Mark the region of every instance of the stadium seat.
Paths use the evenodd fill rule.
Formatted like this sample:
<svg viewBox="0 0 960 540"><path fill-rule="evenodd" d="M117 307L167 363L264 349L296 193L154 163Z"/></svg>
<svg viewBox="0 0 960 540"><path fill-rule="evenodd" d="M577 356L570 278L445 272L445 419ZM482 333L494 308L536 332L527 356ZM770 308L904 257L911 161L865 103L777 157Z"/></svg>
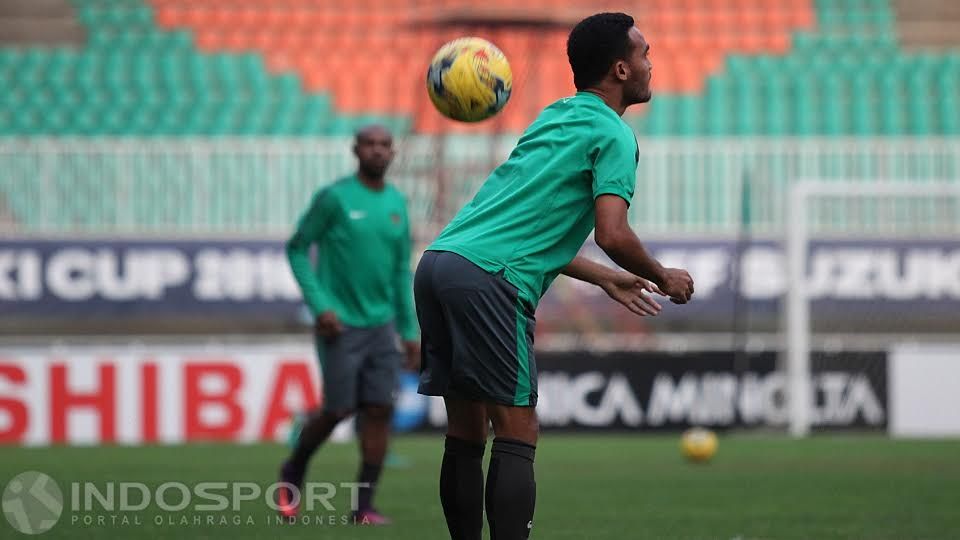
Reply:
<svg viewBox="0 0 960 540"><path fill-rule="evenodd" d="M87 42L79 48L0 47L0 136L105 136L171 137L204 135L345 136L365 121L377 120L404 132L467 134L522 131L541 107L572 92L572 78L564 53L567 28L526 30L486 27L409 25L416 13L407 2L367 0L345 4L331 0L204 0L74 0L76 16L87 32ZM916 53L900 47L890 0L637 0L605 2L605 8L635 12L652 45L654 101L625 117L642 136L888 136L960 135L960 50ZM425 64L442 42L468 33L488 36L507 53L514 71L514 94L504 112L492 121L471 125L454 124L433 111L423 91ZM40 214L6 190L1 195L23 220ZM529 0L527 6L546 11L569 7L563 0ZM189 211L180 216L155 215L145 208L145 220L190 219ZM93 201L99 192L91 185L77 201ZM74 208L64 220L95 219ZM435 4L453 8L466 6L465 0L444 0ZM511 7L505 0L492 0L491 8Z"/></svg>

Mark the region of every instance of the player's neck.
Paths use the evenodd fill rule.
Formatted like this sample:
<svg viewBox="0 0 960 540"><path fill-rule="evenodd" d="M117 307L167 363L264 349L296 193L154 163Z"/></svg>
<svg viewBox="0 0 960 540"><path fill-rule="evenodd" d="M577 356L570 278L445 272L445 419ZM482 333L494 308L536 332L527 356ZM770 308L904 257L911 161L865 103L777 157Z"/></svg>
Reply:
<svg viewBox="0 0 960 540"><path fill-rule="evenodd" d="M373 191L382 191L385 187L385 177L381 176L377 177L368 175L361 171L357 171L357 177L364 186Z"/></svg>
<svg viewBox="0 0 960 540"><path fill-rule="evenodd" d="M623 115L628 105L623 104L622 94L618 96L616 92L612 92L603 87L594 87L592 88L584 89L583 91L596 95L609 107L615 111L619 117Z"/></svg>

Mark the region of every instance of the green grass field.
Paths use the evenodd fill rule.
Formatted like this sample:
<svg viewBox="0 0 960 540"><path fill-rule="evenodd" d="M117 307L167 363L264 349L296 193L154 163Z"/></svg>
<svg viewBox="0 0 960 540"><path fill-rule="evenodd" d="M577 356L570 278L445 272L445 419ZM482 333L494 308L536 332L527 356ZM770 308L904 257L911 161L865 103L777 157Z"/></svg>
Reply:
<svg viewBox="0 0 960 540"><path fill-rule="evenodd" d="M960 538L960 441L895 441L877 436L817 437L799 442L777 437L733 436L722 439L716 460L706 465L686 464L679 456L676 436L601 436L579 437L553 435L542 438L537 457L538 500L533 538L542 539L799 539L860 538L865 539ZM442 437L402 437L395 442L394 452L410 464L385 470L377 505L397 522L389 528L366 528L337 524L270 524L273 513L261 499L243 504L238 512L162 512L155 504L140 512L74 511L69 506L70 482L144 482L154 489L165 481L200 482L253 481L265 486L271 482L285 450L278 446L193 445L177 447L119 448L0 448L0 480L3 484L24 470L37 470L53 476L69 501L57 525L39 538L199 538L240 540L249 538L370 539L425 540L447 537L437 496L437 479ZM352 482L357 463L354 445L329 445L314 458L309 481ZM22 537L5 522L0 524L0 538ZM338 508L348 508L346 494L336 499ZM327 519L338 520L339 512L323 512ZM167 501L176 503L180 496L175 490Z"/></svg>

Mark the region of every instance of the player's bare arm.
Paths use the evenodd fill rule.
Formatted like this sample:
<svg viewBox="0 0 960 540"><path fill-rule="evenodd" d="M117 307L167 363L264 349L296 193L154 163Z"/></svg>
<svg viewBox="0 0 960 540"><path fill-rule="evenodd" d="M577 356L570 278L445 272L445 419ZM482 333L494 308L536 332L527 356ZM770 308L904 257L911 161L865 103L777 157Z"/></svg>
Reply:
<svg viewBox="0 0 960 540"><path fill-rule="evenodd" d="M689 301L694 292L693 279L686 270L664 267L649 254L638 237L629 226L627 219L628 206L625 200L615 195L600 195L595 202L595 240L599 247L615 262L627 271L649 280L656 284L663 293L675 303L683 304Z"/></svg>
<svg viewBox="0 0 960 540"><path fill-rule="evenodd" d="M625 271L619 271L582 257L578 256L562 270L563 275L599 286L613 299L624 306L632 312L639 316L656 316L663 307L647 293L663 294L655 284L650 281Z"/></svg>

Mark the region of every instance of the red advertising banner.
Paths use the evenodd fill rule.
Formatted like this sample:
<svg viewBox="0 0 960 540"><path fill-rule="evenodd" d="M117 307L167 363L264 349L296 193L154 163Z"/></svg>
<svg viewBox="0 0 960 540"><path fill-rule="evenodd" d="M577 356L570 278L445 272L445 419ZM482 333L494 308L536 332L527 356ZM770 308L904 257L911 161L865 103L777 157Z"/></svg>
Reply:
<svg viewBox="0 0 960 540"><path fill-rule="evenodd" d="M58 352L55 348L11 349L0 352L0 442L32 445L53 444L141 444L210 440L243 441L283 440L292 414L315 407L321 399L320 380L313 347L305 345L245 345L241 346L218 346L207 351L201 346L132 348L114 347L73 347Z"/></svg>

